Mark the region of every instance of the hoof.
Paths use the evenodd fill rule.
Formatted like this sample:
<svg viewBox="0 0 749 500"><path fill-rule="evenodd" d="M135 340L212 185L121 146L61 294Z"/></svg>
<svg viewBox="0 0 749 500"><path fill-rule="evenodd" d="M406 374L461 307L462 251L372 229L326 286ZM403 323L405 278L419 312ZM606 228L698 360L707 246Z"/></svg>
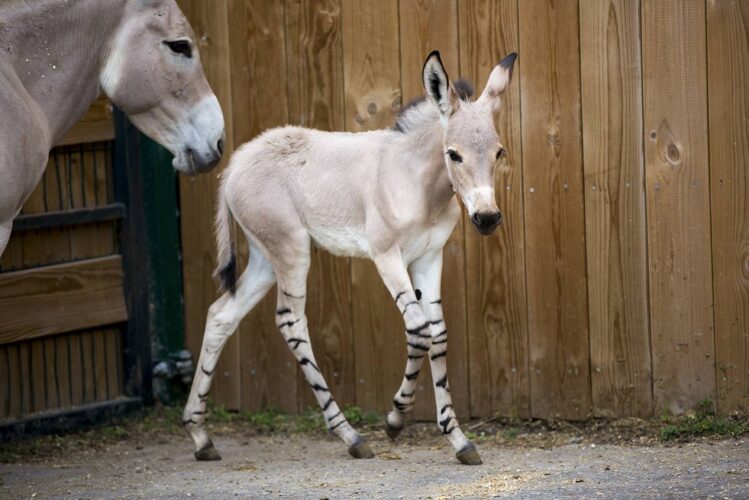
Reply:
<svg viewBox="0 0 749 500"><path fill-rule="evenodd" d="M359 440L348 448L348 451L351 456L358 459L363 458L369 459L374 457L373 453L367 444L364 440L360 438Z"/></svg>
<svg viewBox="0 0 749 500"><path fill-rule="evenodd" d="M395 440L399 435L403 429L403 426L399 427L394 427L389 424L386 419L386 432L388 436L391 440Z"/></svg>
<svg viewBox="0 0 749 500"><path fill-rule="evenodd" d="M456 456L461 463L465 465L481 465L482 461L473 443L470 443L462 449L456 453Z"/></svg>
<svg viewBox="0 0 749 500"><path fill-rule="evenodd" d="M196 460L201 461L216 461L221 460L221 457L210 439L206 446L195 452L195 456Z"/></svg>

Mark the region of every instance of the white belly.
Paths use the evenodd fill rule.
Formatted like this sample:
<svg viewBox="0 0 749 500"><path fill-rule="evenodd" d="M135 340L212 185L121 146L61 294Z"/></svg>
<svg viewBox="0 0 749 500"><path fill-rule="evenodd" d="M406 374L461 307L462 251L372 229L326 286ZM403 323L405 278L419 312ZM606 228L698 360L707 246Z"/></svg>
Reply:
<svg viewBox="0 0 749 500"><path fill-rule="evenodd" d="M369 257L369 244L364 233L363 228L348 228L344 227L330 228L307 228L316 246L322 248L335 255L353 257Z"/></svg>

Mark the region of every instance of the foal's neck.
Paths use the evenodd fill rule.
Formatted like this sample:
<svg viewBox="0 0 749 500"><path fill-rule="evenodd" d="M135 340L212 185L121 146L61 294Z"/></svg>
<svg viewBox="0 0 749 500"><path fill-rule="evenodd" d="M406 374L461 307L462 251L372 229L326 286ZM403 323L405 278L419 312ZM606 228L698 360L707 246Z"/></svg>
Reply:
<svg viewBox="0 0 749 500"><path fill-rule="evenodd" d="M124 2L116 0L28 0L24 2L12 1L0 10L0 48L3 57L10 61L26 90L46 118L49 129L50 149L83 116L90 105L100 95L99 74L108 43L118 24L124 11Z"/></svg>

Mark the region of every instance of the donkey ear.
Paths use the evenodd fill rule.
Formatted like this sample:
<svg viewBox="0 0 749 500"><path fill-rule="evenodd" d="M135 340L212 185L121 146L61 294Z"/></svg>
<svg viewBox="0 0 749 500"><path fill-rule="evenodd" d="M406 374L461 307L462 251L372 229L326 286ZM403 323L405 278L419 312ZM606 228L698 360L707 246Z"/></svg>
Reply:
<svg viewBox="0 0 749 500"><path fill-rule="evenodd" d="M490 104L493 111L498 110L501 100L501 96L506 90L509 85L511 78L515 61L517 57L517 53L513 52L505 57L498 65L494 67L490 75L486 86L478 101L486 102Z"/></svg>
<svg viewBox="0 0 749 500"><path fill-rule="evenodd" d="M454 112L457 106L457 96L451 87L449 79L443 65L438 51L433 51L426 59L423 69L423 84L427 94L434 102L443 116L448 117Z"/></svg>

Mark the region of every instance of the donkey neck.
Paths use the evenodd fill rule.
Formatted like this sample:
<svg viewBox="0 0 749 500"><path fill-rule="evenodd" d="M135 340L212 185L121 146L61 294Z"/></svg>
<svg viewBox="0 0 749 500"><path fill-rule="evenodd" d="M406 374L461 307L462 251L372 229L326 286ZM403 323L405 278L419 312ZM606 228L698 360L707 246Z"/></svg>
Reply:
<svg viewBox="0 0 749 500"><path fill-rule="evenodd" d="M444 157L444 148L443 127L440 121L438 112L430 102L422 102L410 110L406 110L407 115L403 117L407 120L411 118L403 128L396 129L398 135L397 146L400 150L399 156L405 158L418 158L418 168L411 165L406 167L413 173L430 212L435 215L441 214L445 210L455 194L448 173Z"/></svg>
<svg viewBox="0 0 749 500"><path fill-rule="evenodd" d="M0 65L4 60L9 62L29 95L46 118L49 130L50 148L83 116L90 105L100 94L99 75L110 39L115 31L124 11L125 2L118 0L38 0L12 1L0 10Z"/></svg>

